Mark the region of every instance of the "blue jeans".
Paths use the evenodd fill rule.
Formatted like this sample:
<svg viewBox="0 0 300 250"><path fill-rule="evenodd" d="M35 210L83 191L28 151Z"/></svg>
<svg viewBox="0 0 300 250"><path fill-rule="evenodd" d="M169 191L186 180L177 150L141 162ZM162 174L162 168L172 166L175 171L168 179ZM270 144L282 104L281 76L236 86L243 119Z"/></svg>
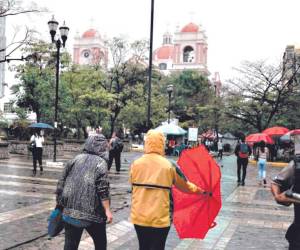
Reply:
<svg viewBox="0 0 300 250"><path fill-rule="evenodd" d="M266 159L261 159L260 157L257 164L258 166L258 179L261 180L266 178Z"/></svg>

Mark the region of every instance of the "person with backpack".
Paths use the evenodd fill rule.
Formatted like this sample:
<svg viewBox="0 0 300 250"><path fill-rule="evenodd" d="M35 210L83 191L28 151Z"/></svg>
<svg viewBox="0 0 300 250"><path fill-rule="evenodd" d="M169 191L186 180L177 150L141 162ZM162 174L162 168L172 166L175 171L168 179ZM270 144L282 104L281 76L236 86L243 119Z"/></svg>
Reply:
<svg viewBox="0 0 300 250"><path fill-rule="evenodd" d="M115 159L116 170L118 174L119 172L120 174L121 164L121 153L123 149L123 144L122 140L118 137L116 132L113 132L112 136L109 142L109 157L108 166L108 170L110 170L114 159Z"/></svg>
<svg viewBox="0 0 300 250"><path fill-rule="evenodd" d="M235 154L237 157L237 181L238 185L240 185L244 186L245 185L246 171L247 173L248 158L251 154L252 152L251 147L247 144L245 142L245 137L242 137L241 139L241 143L237 144L236 148L235 149ZM241 168L242 170L242 179L241 176Z"/></svg>
<svg viewBox="0 0 300 250"><path fill-rule="evenodd" d="M281 205L290 206L293 202L294 206L294 218L293 223L289 227L286 233L285 237L289 243L289 250L300 250L300 205L299 201L292 198L287 197L285 191L290 190L294 193L300 193L300 135L299 138L298 148L295 146L295 152L294 159L283 169L280 172L272 181L271 186L271 191L277 203Z"/></svg>

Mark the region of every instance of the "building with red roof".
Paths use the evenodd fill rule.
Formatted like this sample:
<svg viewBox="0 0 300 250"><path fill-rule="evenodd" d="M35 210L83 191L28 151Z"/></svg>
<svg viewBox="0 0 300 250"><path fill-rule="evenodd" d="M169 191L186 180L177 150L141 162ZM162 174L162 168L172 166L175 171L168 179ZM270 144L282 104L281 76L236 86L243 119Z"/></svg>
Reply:
<svg viewBox="0 0 300 250"><path fill-rule="evenodd" d="M104 40L96 29L91 28L85 31L81 36L77 34L74 39L73 54L73 61L75 64L86 65L86 64L93 65L100 65L106 68L108 64L108 49L105 44Z"/></svg>
<svg viewBox="0 0 300 250"><path fill-rule="evenodd" d="M209 72L207 68L207 49L208 51L207 37L204 30L198 25L192 22L191 22L186 25L180 29L178 28L174 35L169 32L164 33L163 38L163 42L162 46L158 48L154 51L153 60L154 65L158 66L160 70L161 70L167 73L174 71L188 69L193 69L198 70L205 75L209 75Z"/></svg>

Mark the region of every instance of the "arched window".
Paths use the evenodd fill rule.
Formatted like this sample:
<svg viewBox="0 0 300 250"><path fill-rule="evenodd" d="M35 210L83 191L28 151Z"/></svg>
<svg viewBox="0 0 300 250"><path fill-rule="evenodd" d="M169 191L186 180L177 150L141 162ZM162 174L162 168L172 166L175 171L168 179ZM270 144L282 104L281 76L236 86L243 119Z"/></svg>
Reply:
<svg viewBox="0 0 300 250"><path fill-rule="evenodd" d="M159 65L159 69L162 70L166 70L167 68L167 64L165 63L160 63Z"/></svg>
<svg viewBox="0 0 300 250"><path fill-rule="evenodd" d="M183 62L189 63L194 62L194 56L195 58L194 49L190 46L186 46L183 51Z"/></svg>

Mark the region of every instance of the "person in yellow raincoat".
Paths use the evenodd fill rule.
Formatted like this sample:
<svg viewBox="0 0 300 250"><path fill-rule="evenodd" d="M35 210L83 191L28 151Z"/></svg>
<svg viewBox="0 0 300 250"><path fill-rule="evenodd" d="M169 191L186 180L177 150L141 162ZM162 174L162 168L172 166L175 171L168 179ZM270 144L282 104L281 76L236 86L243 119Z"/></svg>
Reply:
<svg viewBox="0 0 300 250"><path fill-rule="evenodd" d="M172 199L171 188L173 184L182 191L188 193L201 194L206 193L201 188L188 181L180 170L175 162L170 161L164 157L164 152L165 138L162 133L154 130L149 130L146 136L144 150L144 155L132 163L130 171L130 182L132 186L131 220L134 225L138 238L140 250L149 250L147 249L163 250L172 221Z"/></svg>

